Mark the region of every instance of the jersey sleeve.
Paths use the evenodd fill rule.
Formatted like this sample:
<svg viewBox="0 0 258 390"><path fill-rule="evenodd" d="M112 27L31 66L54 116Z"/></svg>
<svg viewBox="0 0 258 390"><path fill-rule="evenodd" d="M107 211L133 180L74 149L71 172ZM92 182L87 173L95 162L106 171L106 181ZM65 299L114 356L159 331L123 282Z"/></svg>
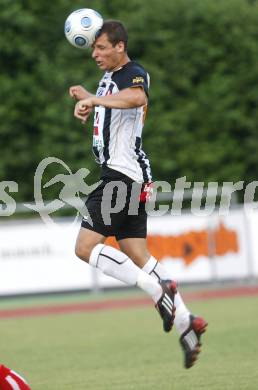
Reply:
<svg viewBox="0 0 258 390"><path fill-rule="evenodd" d="M149 95L149 76L147 72L140 66L138 64L134 64L131 66L123 72L123 77L121 77L119 84L119 90L132 87L137 87L139 86L143 88L147 96Z"/></svg>

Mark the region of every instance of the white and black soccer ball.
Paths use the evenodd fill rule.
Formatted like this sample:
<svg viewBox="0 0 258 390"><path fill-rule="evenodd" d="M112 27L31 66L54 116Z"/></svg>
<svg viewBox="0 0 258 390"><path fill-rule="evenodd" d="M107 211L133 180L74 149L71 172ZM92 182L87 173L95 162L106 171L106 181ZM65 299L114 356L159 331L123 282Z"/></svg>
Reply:
<svg viewBox="0 0 258 390"><path fill-rule="evenodd" d="M90 47L94 43L97 32L100 30L103 24L103 19L101 15L96 11L92 9L87 8L83 8L75 11L70 14L67 18L65 22L64 29L65 35L68 41L74 46L81 49L86 49Z"/></svg>

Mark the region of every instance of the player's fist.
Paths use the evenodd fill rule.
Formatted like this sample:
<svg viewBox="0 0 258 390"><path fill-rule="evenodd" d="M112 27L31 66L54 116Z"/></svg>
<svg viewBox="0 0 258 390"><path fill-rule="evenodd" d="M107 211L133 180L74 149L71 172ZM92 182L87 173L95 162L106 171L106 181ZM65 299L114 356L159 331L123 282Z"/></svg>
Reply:
<svg viewBox="0 0 258 390"><path fill-rule="evenodd" d="M0 390L31 390L31 389L25 379L23 378L18 374L14 371L10 369L5 366L0 364Z"/></svg>
<svg viewBox="0 0 258 390"><path fill-rule="evenodd" d="M85 88L80 85L75 85L77 86L71 86L69 89L69 95L77 100L81 100L86 98L90 96L91 95Z"/></svg>
<svg viewBox="0 0 258 390"><path fill-rule="evenodd" d="M83 124L87 121L92 111L92 107L83 106L81 103L81 101L80 101L76 103L74 110L74 116L78 119L80 119Z"/></svg>

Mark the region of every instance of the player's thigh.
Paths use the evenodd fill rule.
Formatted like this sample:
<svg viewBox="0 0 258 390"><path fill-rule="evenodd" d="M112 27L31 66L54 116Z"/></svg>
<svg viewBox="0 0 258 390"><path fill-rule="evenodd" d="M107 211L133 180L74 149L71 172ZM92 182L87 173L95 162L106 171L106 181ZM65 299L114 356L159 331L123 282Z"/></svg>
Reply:
<svg viewBox="0 0 258 390"><path fill-rule="evenodd" d="M88 228L81 227L77 237L75 248L75 252L78 257L83 260L88 262L92 250L96 245L100 243L104 243L106 239L106 236L92 230L86 229Z"/></svg>
<svg viewBox="0 0 258 390"><path fill-rule="evenodd" d="M147 243L146 238L125 238L119 240L118 243L121 250L123 252L132 260L133 260L135 264L141 268L144 266L149 259L150 258L150 254L147 247Z"/></svg>
<svg viewBox="0 0 258 390"><path fill-rule="evenodd" d="M84 216L81 223L81 227L99 234L106 237L113 235L113 228L112 224L106 224L106 222L103 218L103 212L102 205L103 193L106 183L107 182L103 180L101 184L89 195L85 205L87 210L88 215Z"/></svg>

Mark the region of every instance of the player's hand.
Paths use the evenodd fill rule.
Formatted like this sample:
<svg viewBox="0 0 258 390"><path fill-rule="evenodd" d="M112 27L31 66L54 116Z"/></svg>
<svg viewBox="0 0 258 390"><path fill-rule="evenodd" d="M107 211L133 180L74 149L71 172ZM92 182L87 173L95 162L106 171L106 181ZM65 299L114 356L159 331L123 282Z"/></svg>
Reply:
<svg viewBox="0 0 258 390"><path fill-rule="evenodd" d="M74 116L78 119L84 124L88 119L91 113L93 108L88 106L83 106L83 109L81 106L81 101L80 101L76 103L74 110Z"/></svg>
<svg viewBox="0 0 258 390"><path fill-rule="evenodd" d="M83 114L74 113L74 116L78 119L80 119L82 124L85 124L87 121L90 115L91 111L87 112L86 114L82 115Z"/></svg>
<svg viewBox="0 0 258 390"><path fill-rule="evenodd" d="M81 100L86 98L92 95L85 89L85 88L80 85L74 85L76 86L71 86L69 89L69 95L73 98L77 100Z"/></svg>
<svg viewBox="0 0 258 390"><path fill-rule="evenodd" d="M89 110L87 109L91 109L93 108L95 104L94 103L94 97L88 97L88 98L81 100L76 104L79 113L83 114Z"/></svg>

